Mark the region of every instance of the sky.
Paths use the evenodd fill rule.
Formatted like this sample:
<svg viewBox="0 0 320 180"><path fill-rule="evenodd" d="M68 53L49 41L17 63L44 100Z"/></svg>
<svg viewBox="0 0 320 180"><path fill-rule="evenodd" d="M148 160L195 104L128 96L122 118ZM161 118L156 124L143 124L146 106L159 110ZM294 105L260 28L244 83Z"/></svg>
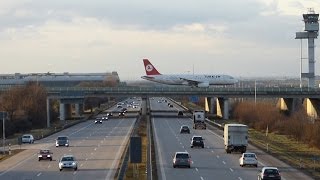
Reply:
<svg viewBox="0 0 320 180"><path fill-rule="evenodd" d="M163 0L159 1L145 0L0 0L0 59L1 69L0 74L48 72L60 73L64 72L77 73L88 73L117 71L121 80L139 80L141 76L145 75L142 59L147 57L161 74L227 74L237 77L299 77L300 69L300 40L295 40L295 33L304 30L304 24L302 20L302 14L308 12L308 8L313 8L316 13L320 13L320 0L179 0ZM320 43L316 38L316 75L319 75ZM307 58L307 40L302 40L303 58ZM303 72L307 72L307 60L302 60Z"/></svg>

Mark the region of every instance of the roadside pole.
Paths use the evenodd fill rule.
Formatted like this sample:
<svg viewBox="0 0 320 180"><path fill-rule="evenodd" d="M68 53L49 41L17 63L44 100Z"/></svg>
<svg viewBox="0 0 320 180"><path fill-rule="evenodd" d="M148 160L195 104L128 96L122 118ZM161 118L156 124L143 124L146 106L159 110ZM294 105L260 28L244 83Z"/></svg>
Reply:
<svg viewBox="0 0 320 180"><path fill-rule="evenodd" d="M5 120L4 116L5 114L6 113L2 112L2 119L3 123L2 124L3 128L2 132L3 130L3 143L2 141L3 147L3 154L5 154Z"/></svg>

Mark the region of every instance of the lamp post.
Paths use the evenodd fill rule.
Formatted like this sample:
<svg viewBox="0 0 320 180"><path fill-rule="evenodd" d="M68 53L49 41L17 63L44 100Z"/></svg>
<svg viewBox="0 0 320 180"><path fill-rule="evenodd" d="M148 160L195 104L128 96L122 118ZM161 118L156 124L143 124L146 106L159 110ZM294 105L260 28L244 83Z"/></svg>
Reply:
<svg viewBox="0 0 320 180"><path fill-rule="evenodd" d="M5 154L5 116L4 118L5 114L6 113L2 112L2 119L3 123L2 124L3 128L2 132L3 130L3 143L2 141L3 147L3 154Z"/></svg>

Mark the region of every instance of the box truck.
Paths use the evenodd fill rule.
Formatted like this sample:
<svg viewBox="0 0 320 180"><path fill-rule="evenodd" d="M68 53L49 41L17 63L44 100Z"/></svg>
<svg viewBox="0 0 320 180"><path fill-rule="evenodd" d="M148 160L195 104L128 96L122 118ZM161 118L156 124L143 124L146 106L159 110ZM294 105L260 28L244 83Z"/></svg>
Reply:
<svg viewBox="0 0 320 180"><path fill-rule="evenodd" d="M246 150L248 143L248 127L247 125L239 124L225 124L224 129L224 141L225 149L227 153L231 153L233 151L237 151L242 153L246 152Z"/></svg>

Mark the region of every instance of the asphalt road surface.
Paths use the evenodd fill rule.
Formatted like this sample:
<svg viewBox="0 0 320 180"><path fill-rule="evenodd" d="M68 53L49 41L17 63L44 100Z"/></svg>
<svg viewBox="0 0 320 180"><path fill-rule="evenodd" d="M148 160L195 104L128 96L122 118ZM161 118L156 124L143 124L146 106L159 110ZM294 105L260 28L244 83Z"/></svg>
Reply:
<svg viewBox="0 0 320 180"><path fill-rule="evenodd" d="M252 146L249 146L247 152L256 152L259 162L258 167L240 167L239 164L240 153L227 154L224 149L222 131L215 128L211 130L192 130L192 120L188 118L152 118L153 128L156 146L157 168L159 179L166 180L174 179L193 180L212 180L210 179L228 180L235 179L240 180L257 179L258 171L264 166L275 166L279 168L283 179L287 180L298 179L313 179L269 155ZM191 168L173 168L172 163L174 153L178 151L187 151L191 156L192 161ZM190 148L191 137L194 135L201 135L205 140L205 148ZM181 134L179 132L181 125L188 125L191 130L191 134ZM156 98L150 102L153 108L159 109L161 106L165 111L168 108L157 102L157 98Z"/></svg>
<svg viewBox="0 0 320 180"><path fill-rule="evenodd" d="M86 122L76 125L41 140L37 141L33 144L25 144L21 147L28 149L4 161L0 165L0 180L34 180L38 179L53 180L81 179L86 180L91 179L98 180L113 179L125 146L128 140L136 118L120 118L116 119L111 119L100 124L94 124L94 120L90 120ZM71 154L75 156L78 162L78 170L76 171L67 169L60 172L58 168L58 162L63 154ZM46 160L38 161L37 153L41 149L47 149L47 148L53 151L53 161ZM55 138L60 135L65 135L69 136L70 142L70 147L55 147Z"/></svg>

